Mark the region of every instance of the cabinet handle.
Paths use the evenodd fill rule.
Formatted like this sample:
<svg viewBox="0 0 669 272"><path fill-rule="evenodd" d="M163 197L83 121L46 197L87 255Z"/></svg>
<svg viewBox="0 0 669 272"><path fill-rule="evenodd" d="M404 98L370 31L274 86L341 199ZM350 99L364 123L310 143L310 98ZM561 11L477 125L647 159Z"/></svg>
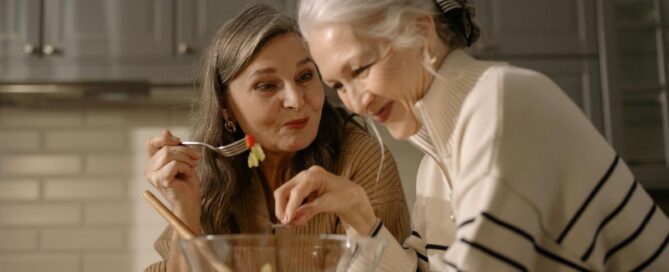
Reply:
<svg viewBox="0 0 669 272"><path fill-rule="evenodd" d="M180 55L184 55L189 53L193 50L192 49L188 44L184 43L179 43L177 50Z"/></svg>
<svg viewBox="0 0 669 272"><path fill-rule="evenodd" d="M37 53L36 47L32 44L30 43L26 43L23 48L24 52L29 55L33 55L33 54Z"/></svg>
<svg viewBox="0 0 669 272"><path fill-rule="evenodd" d="M42 49L42 53L46 55L54 55L58 51L56 47L46 44Z"/></svg>

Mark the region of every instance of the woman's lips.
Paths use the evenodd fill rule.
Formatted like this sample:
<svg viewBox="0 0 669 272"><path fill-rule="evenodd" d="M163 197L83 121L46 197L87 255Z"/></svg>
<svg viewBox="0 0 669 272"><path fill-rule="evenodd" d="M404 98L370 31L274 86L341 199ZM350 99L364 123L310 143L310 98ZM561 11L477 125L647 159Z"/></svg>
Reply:
<svg viewBox="0 0 669 272"><path fill-rule="evenodd" d="M309 118L307 117L305 118L297 119L284 123L284 126L288 127L292 129L300 129L304 127L308 124Z"/></svg>
<svg viewBox="0 0 669 272"><path fill-rule="evenodd" d="M394 104L393 102L389 102L381 108L381 110L372 116L377 122L382 123L386 122L388 119L392 110Z"/></svg>

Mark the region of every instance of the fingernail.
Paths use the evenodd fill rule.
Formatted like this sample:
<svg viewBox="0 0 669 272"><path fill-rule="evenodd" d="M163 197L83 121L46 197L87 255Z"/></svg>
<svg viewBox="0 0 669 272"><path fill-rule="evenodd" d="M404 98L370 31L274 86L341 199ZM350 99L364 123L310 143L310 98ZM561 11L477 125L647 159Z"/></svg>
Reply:
<svg viewBox="0 0 669 272"><path fill-rule="evenodd" d="M288 222L288 215L285 215L282 220L283 225L284 224L287 224Z"/></svg>
<svg viewBox="0 0 669 272"><path fill-rule="evenodd" d="M179 138L175 136L171 136L171 139L176 142L181 142Z"/></svg>

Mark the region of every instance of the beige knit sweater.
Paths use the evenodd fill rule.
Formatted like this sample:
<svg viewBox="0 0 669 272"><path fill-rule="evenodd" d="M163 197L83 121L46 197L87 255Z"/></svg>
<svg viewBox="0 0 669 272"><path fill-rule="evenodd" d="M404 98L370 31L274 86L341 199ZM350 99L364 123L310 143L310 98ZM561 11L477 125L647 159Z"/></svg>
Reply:
<svg viewBox="0 0 669 272"><path fill-rule="evenodd" d="M634 177L630 170L580 110L557 85L545 76L533 71L501 63L485 62L474 59L460 49L448 54L428 92L414 105L424 128L410 139L432 159L424 161L419 169L416 204L412 218L415 229L402 247L382 226L374 230L372 235L389 241L377 271L669 271L669 221ZM449 222L452 214L455 222Z"/></svg>
<svg viewBox="0 0 669 272"><path fill-rule="evenodd" d="M349 124L347 128L339 163L340 175L347 178L361 186L365 189L376 214L396 239L402 241L408 237L410 230L409 213L396 164L390 152L386 147L384 166L377 184L377 176L381 154L381 150L377 140L361 129ZM233 215L242 233L262 233L271 221L261 184L256 179L253 184L242 192L237 205L233 205ZM306 227L285 228L277 229L276 235L337 233L344 234L345 229L334 213L325 213L317 216L310 221ZM155 243L156 250L162 256L163 261L152 264L145 271L151 272L166 271L166 259L174 246L171 240L173 228L167 227ZM246 203L258 203L250 206Z"/></svg>

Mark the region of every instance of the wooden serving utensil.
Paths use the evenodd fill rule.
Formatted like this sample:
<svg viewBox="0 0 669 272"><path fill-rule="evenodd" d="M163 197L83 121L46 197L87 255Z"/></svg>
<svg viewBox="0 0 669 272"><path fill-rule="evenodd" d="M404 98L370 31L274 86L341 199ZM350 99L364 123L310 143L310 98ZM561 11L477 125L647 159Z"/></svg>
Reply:
<svg viewBox="0 0 669 272"><path fill-rule="evenodd" d="M144 191L143 195L145 198L154 208L170 225L176 229L183 238L187 239L191 239L195 237L194 232L177 217L158 199L149 191Z"/></svg>
<svg viewBox="0 0 669 272"><path fill-rule="evenodd" d="M196 237L193 231L185 224L173 213L158 199L149 191L144 191L143 195L145 198L160 215L173 227L178 231L180 235L186 239L192 239ZM212 265L218 272L232 272L232 270L222 263L218 261L211 249L207 246L201 249L203 255Z"/></svg>

